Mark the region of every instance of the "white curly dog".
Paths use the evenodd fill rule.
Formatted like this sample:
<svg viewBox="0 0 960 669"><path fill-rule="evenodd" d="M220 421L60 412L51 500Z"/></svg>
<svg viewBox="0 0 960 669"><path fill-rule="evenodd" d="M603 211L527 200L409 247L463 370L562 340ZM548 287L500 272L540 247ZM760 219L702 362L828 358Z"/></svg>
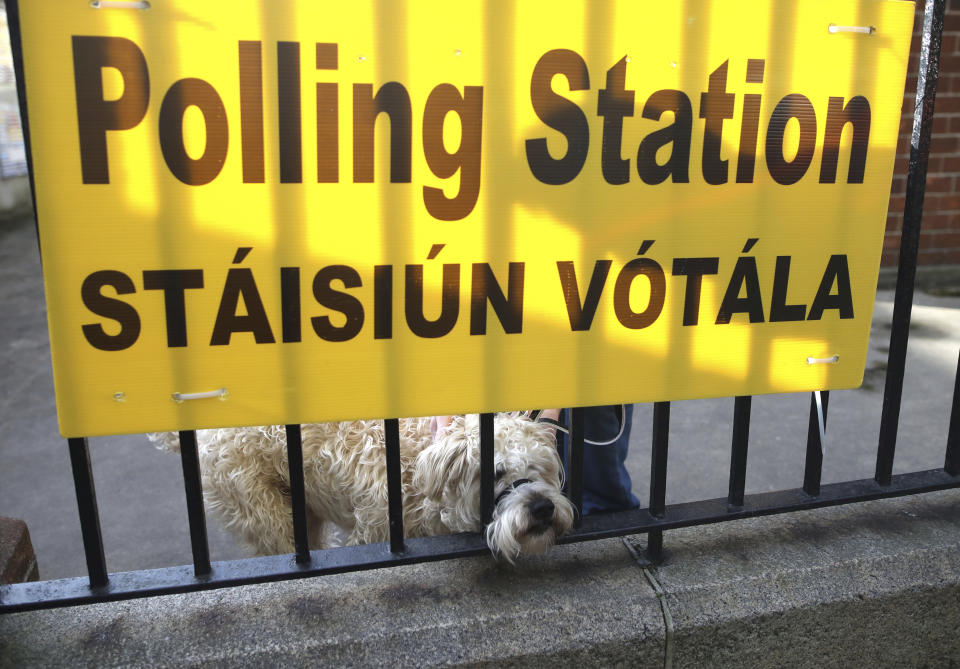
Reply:
<svg viewBox="0 0 960 669"><path fill-rule="evenodd" d="M389 539L388 502L383 421L305 424L301 427L309 540L312 548L380 542ZM200 430L196 432L205 502L241 543L260 555L294 551L285 427L279 426ZM561 491L563 469L557 453L553 427L517 414L497 414L495 424L495 508L492 521L484 530L491 552L512 562L520 553L539 554L554 544L557 537L572 528L575 509ZM481 531L478 415L457 416L433 437L430 417L399 420L404 530L407 537ZM161 449L179 451L179 441L176 432L148 435Z"/></svg>

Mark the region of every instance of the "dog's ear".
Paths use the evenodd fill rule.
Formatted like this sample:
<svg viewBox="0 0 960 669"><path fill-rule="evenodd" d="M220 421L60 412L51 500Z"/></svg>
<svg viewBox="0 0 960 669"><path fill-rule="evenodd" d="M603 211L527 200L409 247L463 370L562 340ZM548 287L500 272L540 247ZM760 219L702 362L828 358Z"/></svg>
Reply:
<svg viewBox="0 0 960 669"><path fill-rule="evenodd" d="M471 445L468 439L463 438L462 429L445 435L418 454L415 462L414 481L415 487L423 491L429 499L440 500L447 483L457 486L465 484L466 480L477 467L471 465L471 460L476 458L471 455Z"/></svg>

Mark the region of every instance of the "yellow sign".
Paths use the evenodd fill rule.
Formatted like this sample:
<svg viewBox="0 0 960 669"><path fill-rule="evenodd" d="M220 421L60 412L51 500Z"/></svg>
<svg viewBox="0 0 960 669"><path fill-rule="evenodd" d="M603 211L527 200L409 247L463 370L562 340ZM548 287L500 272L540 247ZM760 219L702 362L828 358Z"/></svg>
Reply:
<svg viewBox="0 0 960 669"><path fill-rule="evenodd" d="M861 382L893 166L914 10L910 2L829 0L654 3L626 0L266 2L247 0L56 1L6 3L18 16L60 427L69 436L190 428L597 404L855 387Z"/></svg>

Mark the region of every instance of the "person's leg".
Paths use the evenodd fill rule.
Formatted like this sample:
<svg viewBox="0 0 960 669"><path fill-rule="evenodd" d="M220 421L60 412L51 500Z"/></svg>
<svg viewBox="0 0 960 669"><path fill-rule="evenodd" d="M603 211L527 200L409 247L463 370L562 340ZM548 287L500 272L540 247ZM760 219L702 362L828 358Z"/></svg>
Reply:
<svg viewBox="0 0 960 669"><path fill-rule="evenodd" d="M626 405L623 432L614 443L604 445L584 444L584 485L583 514L621 510L639 506L639 501L631 492L632 483L624 464L628 453L629 440L632 423L632 405ZM585 439L596 442L605 442L615 438L620 428L620 405L589 407L584 410L584 429ZM566 468L567 463L566 450L567 437L558 432L558 444ZM561 417L561 423L565 423L567 411Z"/></svg>

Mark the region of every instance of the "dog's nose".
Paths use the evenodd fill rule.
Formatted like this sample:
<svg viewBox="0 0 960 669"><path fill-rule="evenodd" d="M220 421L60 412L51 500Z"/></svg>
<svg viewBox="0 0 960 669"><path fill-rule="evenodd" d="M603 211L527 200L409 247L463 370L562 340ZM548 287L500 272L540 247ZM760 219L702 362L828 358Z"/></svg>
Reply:
<svg viewBox="0 0 960 669"><path fill-rule="evenodd" d="M539 498L530 503L530 513L536 520L541 521L549 520L553 516L555 508L554 504L551 500L544 498Z"/></svg>

